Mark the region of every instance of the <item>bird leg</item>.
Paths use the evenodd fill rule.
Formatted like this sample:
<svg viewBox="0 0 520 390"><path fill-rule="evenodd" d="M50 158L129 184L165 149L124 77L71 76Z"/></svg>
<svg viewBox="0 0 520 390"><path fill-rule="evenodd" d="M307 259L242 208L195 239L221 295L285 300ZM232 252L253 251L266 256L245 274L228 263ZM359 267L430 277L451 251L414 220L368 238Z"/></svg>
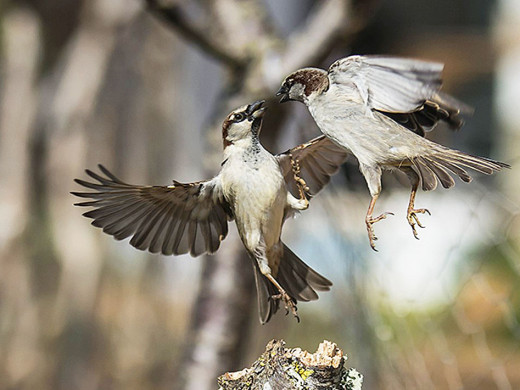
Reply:
<svg viewBox="0 0 520 390"><path fill-rule="evenodd" d="M300 322L297 312L296 300L291 297L272 275L272 271L265 253L265 245L261 244L254 252L254 257L257 262L261 274L265 276L279 292L279 294L270 296L270 299L278 300L282 300L284 304L287 315L290 310L299 323Z"/></svg>
<svg viewBox="0 0 520 390"><path fill-rule="evenodd" d="M295 181L298 188L300 200L304 203L304 209L308 208L308 200L306 194L309 190L309 188L306 183L304 179L299 176L301 169L298 160L293 158L292 153L290 156L291 161L291 165L293 173L293 177Z"/></svg>
<svg viewBox="0 0 520 390"><path fill-rule="evenodd" d="M414 206L415 198L419 183L418 181L412 183L412 188L408 207L407 212L407 219L412 229L415 239L419 239L416 229L415 224L421 228L425 228L420 222L418 218L417 213L423 214L427 213L428 215L432 215L428 209L415 209Z"/></svg>
<svg viewBox="0 0 520 390"><path fill-rule="evenodd" d="M377 239L374 232L373 225L374 223L386 218L388 214L389 216L394 214L390 212L386 212L374 218L372 215L376 202L380 194L375 194L377 195L373 195L367 211L366 218L365 220L369 239L371 248L375 251L377 251L375 246L375 242Z"/></svg>
<svg viewBox="0 0 520 390"><path fill-rule="evenodd" d="M297 310L296 301L288 295L288 294L281 286L272 275L271 273L264 274L271 283L276 287L279 292L279 294L271 296L272 299L279 299L283 301L285 307L286 313L292 312L293 316L300 322L299 315L298 317Z"/></svg>

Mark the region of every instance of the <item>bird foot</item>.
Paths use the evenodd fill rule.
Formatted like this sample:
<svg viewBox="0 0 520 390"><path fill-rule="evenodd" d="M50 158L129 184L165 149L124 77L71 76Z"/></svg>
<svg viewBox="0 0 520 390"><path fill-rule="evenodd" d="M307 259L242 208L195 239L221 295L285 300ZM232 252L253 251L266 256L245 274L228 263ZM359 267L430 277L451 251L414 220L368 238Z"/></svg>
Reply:
<svg viewBox="0 0 520 390"><path fill-rule="evenodd" d="M283 301L287 315L288 315L290 311L296 319L299 324L300 320L300 319L297 313L297 308L295 300L290 297L284 290L281 290L279 294L271 296L272 299L278 299L282 301Z"/></svg>
<svg viewBox="0 0 520 390"><path fill-rule="evenodd" d="M306 206L304 209L308 208L308 202L306 194L310 190L306 183L304 179L299 176L301 170L298 159L293 159L292 154L291 156L291 165L293 173L293 177L297 185L300 197L300 199L304 202Z"/></svg>
<svg viewBox="0 0 520 390"><path fill-rule="evenodd" d="M371 215L367 215L365 220L369 239L370 245L373 250L377 252L377 250L375 246L375 242L378 238L375 235L373 227L373 224L384 219L386 219L387 215L394 215L394 214L390 212L386 212L376 217L372 217Z"/></svg>
<svg viewBox="0 0 520 390"><path fill-rule="evenodd" d="M412 229L415 239L419 239L417 231L415 225L419 226L420 228L424 228L425 226L421 224L418 218L417 214L427 214L431 216L430 210L426 209L419 209L409 208L408 211L407 218L408 222Z"/></svg>

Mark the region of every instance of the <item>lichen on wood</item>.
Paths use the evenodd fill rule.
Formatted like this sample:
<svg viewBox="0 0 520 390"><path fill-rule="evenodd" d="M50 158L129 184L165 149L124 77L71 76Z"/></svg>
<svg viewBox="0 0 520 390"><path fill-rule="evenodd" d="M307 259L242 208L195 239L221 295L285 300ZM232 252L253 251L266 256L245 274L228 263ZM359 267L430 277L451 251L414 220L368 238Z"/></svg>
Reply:
<svg viewBox="0 0 520 390"><path fill-rule="evenodd" d="M226 373L218 378L219 390L323 390L327 389L338 390L361 390L363 376L353 368L345 368L344 364L347 358L334 342L325 341L320 344L317 351L313 354L298 348L286 349L284 340L273 340L268 343L265 351L253 364L250 368L246 368L240 371Z"/></svg>

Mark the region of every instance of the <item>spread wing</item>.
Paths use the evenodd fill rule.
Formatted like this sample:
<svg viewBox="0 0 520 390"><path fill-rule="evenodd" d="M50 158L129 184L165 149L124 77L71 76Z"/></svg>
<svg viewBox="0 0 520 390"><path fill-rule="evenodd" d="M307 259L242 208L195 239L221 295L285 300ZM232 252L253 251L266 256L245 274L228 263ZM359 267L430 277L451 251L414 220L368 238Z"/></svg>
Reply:
<svg viewBox="0 0 520 390"><path fill-rule="evenodd" d="M420 60L375 56L351 56L334 62L329 69L329 77L332 82L342 84L354 84L359 91L368 108L389 112L412 112L419 108L439 90L442 82L441 77L443 65L439 63L419 61Z"/></svg>
<svg viewBox="0 0 520 390"><path fill-rule="evenodd" d="M463 121L459 114L472 111L471 109L454 98L439 92L442 82L441 76L444 64L411 59L380 56L351 56L338 60L329 67L329 79L334 83L354 86L359 92L367 108L379 111L420 135L434 128L438 121L443 120L453 129L461 128Z"/></svg>
<svg viewBox="0 0 520 390"><path fill-rule="evenodd" d="M297 146L287 151L276 156L280 166L288 188L294 196L298 196L298 190L293 175L291 159L297 160L301 170L299 176L305 180L309 189L309 194L313 196L321 190L329 181L331 176L337 172L342 163L346 160L348 153L345 149L335 144L328 138L322 135L306 143Z"/></svg>
<svg viewBox="0 0 520 390"><path fill-rule="evenodd" d="M100 164L101 175L86 169L86 173L96 182L74 179L77 183L95 192L71 192L76 196L93 200L75 204L79 206L86 206L95 208L82 215L93 219L92 224L119 240L132 236L130 244L139 250L148 250L153 253L161 252L166 255L189 253L193 256L215 252L228 232L227 222L231 213L228 205L223 197L218 176L211 180L185 184L176 182L171 186L139 186L126 183L120 180Z"/></svg>

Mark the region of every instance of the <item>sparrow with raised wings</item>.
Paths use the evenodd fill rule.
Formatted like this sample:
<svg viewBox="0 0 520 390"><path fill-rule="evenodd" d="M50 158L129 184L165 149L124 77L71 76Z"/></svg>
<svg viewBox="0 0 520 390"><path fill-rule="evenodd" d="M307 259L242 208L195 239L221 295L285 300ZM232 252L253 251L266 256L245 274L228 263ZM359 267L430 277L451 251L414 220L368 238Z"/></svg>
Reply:
<svg viewBox="0 0 520 390"><path fill-rule="evenodd" d="M93 219L92 224L119 240L131 237L130 244L138 249L166 255L189 253L193 256L216 252L228 231L227 221L234 219L241 239L253 262L258 297L260 322L266 323L279 307L280 300L297 317L296 302L318 299L317 291L328 291L332 283L307 265L283 244L280 237L284 221L295 213L308 207L308 197L317 193L329 180L346 158L344 150L322 136L275 156L266 151L258 141L264 112L264 101L257 102L238 108L228 115L222 126L224 157L220 173L210 180L191 183L174 182L169 186L143 186L128 184L120 180L104 167L99 165L102 175L86 169L87 174L97 182L92 182L76 179L77 183L95 192L72 192L76 196L93 199L75 205L94 207L83 215Z"/></svg>
<svg viewBox="0 0 520 390"><path fill-rule="evenodd" d="M302 102L306 105L321 131L336 144L353 153L358 160L360 169L366 181L372 198L369 205L365 220L371 247L375 250L373 224L385 218L390 212L373 217L374 206L380 194L382 170L398 169L407 175L412 186L407 213L407 219L417 239L416 225L423 227L416 216L420 213L431 213L426 209L415 209L414 202L419 184L426 191L435 189L438 180L445 189L454 186L454 181L448 172L452 172L465 182L470 182L471 178L464 168L469 168L485 174L491 174L509 165L498 161L470 155L460 151L447 148L424 138L425 132L433 129L439 121L444 121L453 129L459 129L464 123L460 115L469 109L453 97L440 92L443 64L388 56L361 56L355 55L335 61L327 71L317 68L306 68L298 70L286 77L277 93L281 98L280 102L292 100Z"/></svg>

